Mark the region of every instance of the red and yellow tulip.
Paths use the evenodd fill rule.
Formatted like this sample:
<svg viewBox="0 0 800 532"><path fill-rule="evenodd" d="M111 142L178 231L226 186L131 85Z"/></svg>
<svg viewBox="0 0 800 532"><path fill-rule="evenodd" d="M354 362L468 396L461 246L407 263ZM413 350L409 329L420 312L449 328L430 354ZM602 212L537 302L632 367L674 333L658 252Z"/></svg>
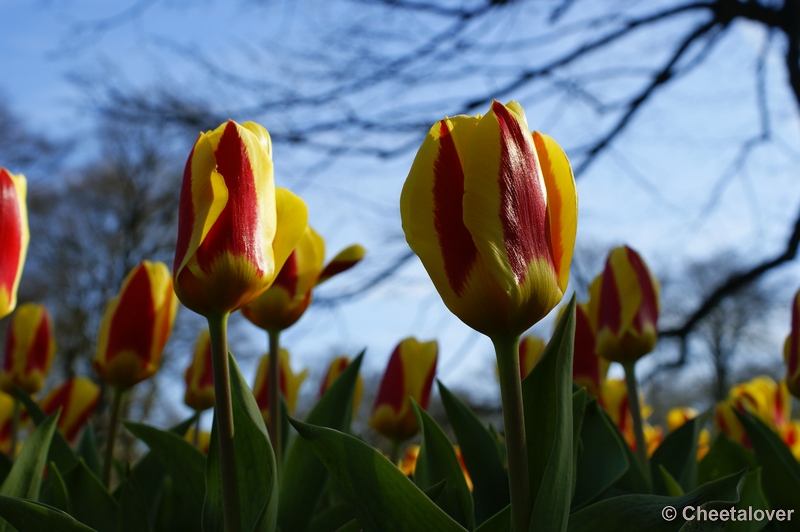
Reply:
<svg viewBox="0 0 800 532"><path fill-rule="evenodd" d="M93 367L108 384L125 389L153 376L158 369L163 349L170 335L177 310L177 304L169 271L164 263L143 261L126 276L118 296L112 299L107 306L101 323L96 356L93 361Z"/></svg>
<svg viewBox="0 0 800 532"><path fill-rule="evenodd" d="M588 393L594 397L598 396L605 380L610 362L596 354L596 346L595 328L590 316L588 303L576 304L576 324L574 342L573 373L573 379L578 385L586 387Z"/></svg>
<svg viewBox="0 0 800 532"><path fill-rule="evenodd" d="M751 445L743 426L733 411L747 412L757 417L777 433L781 433L781 428L789 422L791 415L791 397L785 382L777 383L768 376L759 376L746 383L742 383L735 386L730 390L728 398L717 405L715 413L715 422L718 429L724 432L733 440L749 448Z"/></svg>
<svg viewBox="0 0 800 532"><path fill-rule="evenodd" d="M307 210L303 201L289 191L274 187L271 140L267 130L251 121L241 125L229 120L215 130L200 134L187 161L184 173L180 198L177 245L173 269L175 292L184 305L201 315L224 314L240 308L254 299L270 286L307 227Z"/></svg>
<svg viewBox="0 0 800 532"><path fill-rule="evenodd" d="M279 357L280 367L279 376L280 390L286 404L287 409L290 414L294 412L299 395L299 388L309 373L307 369L295 374L291 368L289 351L281 348ZM269 425L269 354L262 356L258 368L253 392L265 423Z"/></svg>
<svg viewBox="0 0 800 532"><path fill-rule="evenodd" d="M798 291L793 301L791 319L791 331L784 344L784 358L787 371L786 382L789 390L795 397L800 398L800 291Z"/></svg>
<svg viewBox="0 0 800 532"><path fill-rule="evenodd" d="M577 226L577 195L571 168L564 152L552 138L538 132L530 133L522 106L515 102L504 105L496 101L484 116L461 115L441 120L431 128L417 154L403 189L400 205L403 229L410 247L418 255L447 307L470 327L491 337L502 335L519 335L547 314L562 298L567 285Z"/></svg>
<svg viewBox="0 0 800 532"><path fill-rule="evenodd" d="M592 323L596 325L596 353L609 361L624 363L634 362L654 349L657 338L657 323L660 307L660 285L636 251L625 245L612 250L607 259L603 273L595 279L590 289L589 313Z"/></svg>
<svg viewBox="0 0 800 532"><path fill-rule="evenodd" d="M363 247L356 245L347 248L338 254L328 265L323 268L325 249L324 240L315 230L308 226L300 240L284 264L271 286L259 296L242 308L242 314L255 325L267 331L281 331L293 325L302 315L312 301L312 289L317 285L335 275L352 267L360 261L365 252Z"/></svg>
<svg viewBox="0 0 800 532"><path fill-rule="evenodd" d="M670 410L667 415L665 420L668 433L673 432L686 423L698 416L698 412L694 408L688 407L677 407ZM697 453L697 461L701 460L707 453L710 447L710 433L708 429L703 428L700 433L698 442Z"/></svg>
<svg viewBox="0 0 800 532"><path fill-rule="evenodd" d="M412 398L425 410L428 406L438 355L438 345L436 341L420 342L412 337L401 341L392 352L381 382L369 422L374 429L386 437L396 441L402 441L415 435L419 429L410 400Z"/></svg>
<svg viewBox="0 0 800 532"><path fill-rule="evenodd" d="M0 391L0 449L3 453L8 454L10 447L14 414L15 402L14 398L10 395Z"/></svg>
<svg viewBox="0 0 800 532"><path fill-rule="evenodd" d="M186 388L184 396L184 404L197 411L202 411L213 407L215 400L214 383L212 363L212 356L209 329L204 329L200 334L196 343L192 361L185 371L185 378Z"/></svg>
<svg viewBox="0 0 800 532"><path fill-rule="evenodd" d="M331 362L320 387L319 396L322 397L327 390L339 376L349 365L351 362L349 358L345 356L336 356ZM353 413L357 412L363 393L363 380L360 374L357 377L353 400Z"/></svg>
<svg viewBox="0 0 800 532"><path fill-rule="evenodd" d="M29 231L26 201L27 183L23 174L13 175L6 169L0 167L0 318L4 317L11 313L16 306L18 288L29 242Z"/></svg>
<svg viewBox="0 0 800 532"><path fill-rule="evenodd" d="M100 397L100 388L88 378L82 377L72 377L48 394L41 403L41 409L46 415L54 414L60 407L61 411L57 426L68 442L74 442L94 411Z"/></svg>
<svg viewBox="0 0 800 532"><path fill-rule="evenodd" d="M12 318L5 342L3 372L0 378L0 389L9 394L13 394L13 386L17 386L29 394L34 394L42 389L51 366L56 349L51 318L44 305L25 303L19 307Z"/></svg>
<svg viewBox="0 0 800 532"><path fill-rule="evenodd" d="M420 452L420 446L415 444L407 446L397 465L404 475L411 477L414 475L418 457ZM454 450L462 471L469 490L473 492L473 483L465 465L459 445L454 445Z"/></svg>

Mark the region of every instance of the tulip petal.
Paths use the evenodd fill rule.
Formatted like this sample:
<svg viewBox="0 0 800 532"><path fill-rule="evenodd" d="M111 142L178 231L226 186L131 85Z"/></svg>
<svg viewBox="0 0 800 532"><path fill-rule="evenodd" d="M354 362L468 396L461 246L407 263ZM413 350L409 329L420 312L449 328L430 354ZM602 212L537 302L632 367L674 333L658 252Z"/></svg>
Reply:
<svg viewBox="0 0 800 532"><path fill-rule="evenodd" d="M367 251L360 245L356 244L348 247L339 252L325 267L320 274L317 280L317 285L321 284L336 275L350 269L362 260Z"/></svg>
<svg viewBox="0 0 800 532"><path fill-rule="evenodd" d="M285 188L275 187L275 196L277 227L272 244L275 267L275 276L279 272L291 253L298 244L308 225L308 213L307 206L301 198Z"/></svg>
<svg viewBox="0 0 800 532"><path fill-rule="evenodd" d="M3 373L0 377L0 386L7 393L13 393L13 386L17 386L30 394L36 393L43 388L45 379L49 372L56 349L51 318L44 306L32 303L25 303L18 308L12 319L6 339L4 352Z"/></svg>
<svg viewBox="0 0 800 532"><path fill-rule="evenodd" d="M0 318L10 314L16 306L17 291L29 242L29 234L26 201L27 182L22 174L14 175L0 167Z"/></svg>

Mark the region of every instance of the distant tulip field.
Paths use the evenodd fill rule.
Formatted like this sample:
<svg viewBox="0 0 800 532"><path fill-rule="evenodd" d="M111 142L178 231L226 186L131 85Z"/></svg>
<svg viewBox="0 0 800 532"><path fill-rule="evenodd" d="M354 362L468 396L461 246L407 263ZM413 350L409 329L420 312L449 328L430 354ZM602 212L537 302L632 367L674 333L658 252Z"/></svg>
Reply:
<svg viewBox="0 0 800 532"><path fill-rule="evenodd" d="M0 531L37 532L501 532L800 531L800 422L791 418L792 396L800 398L800 292L795 299L785 348L786 378L779 382L762 375L732 387L728 398L704 413L685 406L670 410L662 427L649 421L652 410L636 381L635 364L657 347L661 287L640 254L627 245L610 250L583 303L567 292L578 223L578 193L566 154L552 137L529 129L522 106L494 101L484 115L446 117L432 126L417 153L399 199L403 232L448 309L469 327L488 337L494 346L503 417L502 427L487 426L464 401L436 379L438 343L407 338L398 342L388 361L367 423L387 441L388 457L351 428L365 389L359 369L366 354L335 357L318 385L318 399L304 420L294 417L300 388L309 371L294 373L280 334L300 320L311 303L315 287L357 265L367 253L360 245L346 247L326 262L325 241L308 223L308 210L302 198L274 184L271 138L262 125L230 121L198 136L186 163L180 195L174 266L144 260L129 273L102 317L91 374L72 377L39 398L57 351L51 316L43 305L16 302L29 241L25 178L0 167L0 317L9 316L0 386ZM121 419L126 392L156 374L180 304L207 319L208 328L198 331L194 354L186 353L184 402L196 415L167 430ZM270 347L249 383L228 347L228 317L236 310L265 333ZM111 389L108 434L98 439L90 421L100 403L100 381ZM115 450L122 430L140 440L144 455L129 464ZM549 340L523 334L555 309L559 317ZM432 401L441 401L449 424L444 429L427 411ZM201 432L200 414L213 408L212 434ZM611 363L621 364L625 380L606 377Z"/></svg>

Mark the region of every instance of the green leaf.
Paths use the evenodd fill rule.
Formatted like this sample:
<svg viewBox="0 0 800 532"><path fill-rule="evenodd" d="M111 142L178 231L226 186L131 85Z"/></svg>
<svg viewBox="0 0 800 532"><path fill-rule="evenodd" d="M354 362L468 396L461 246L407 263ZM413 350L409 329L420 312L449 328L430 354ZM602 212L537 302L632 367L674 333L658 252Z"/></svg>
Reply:
<svg viewBox="0 0 800 532"><path fill-rule="evenodd" d="M357 520L353 520L348 523L337 530L337 532L358 532L363 531L360 524Z"/></svg>
<svg viewBox="0 0 800 532"><path fill-rule="evenodd" d="M763 488L772 509L793 509L797 507L798 497L800 493L800 465L780 438L771 429L755 416L733 409L744 427L755 451L756 460L762 469L761 475Z"/></svg>
<svg viewBox="0 0 800 532"><path fill-rule="evenodd" d="M661 465L681 487L685 493L692 490L697 486L697 448L700 434L707 419L707 415L700 415L685 423L666 437L653 454L650 461L653 481L653 486L655 493L664 495L670 492L659 469Z"/></svg>
<svg viewBox="0 0 800 532"><path fill-rule="evenodd" d="M58 466L61 472L65 473L73 468L77 466L77 458L71 447L59 430L54 432L50 446L50 453L48 457L48 462L54 461ZM37 427L47 419L47 417L38 405L29 395L19 388L15 386L15 392L16 396L22 403L34 423Z"/></svg>
<svg viewBox="0 0 800 532"><path fill-rule="evenodd" d="M117 532L118 528L119 508L118 504L82 459L78 459L78 465L67 472L63 473L63 480L68 492L72 510L71 515L81 522L95 529L99 532Z"/></svg>
<svg viewBox="0 0 800 532"><path fill-rule="evenodd" d="M306 528L307 532L336 532L343 526L347 524L354 519L354 514L349 504L343 503L329 508L315 515Z"/></svg>
<svg viewBox="0 0 800 532"><path fill-rule="evenodd" d="M572 369L575 323L575 296L573 295L556 327L552 337L539 360L530 373L522 382L522 388L532 509L530 530L545 530L556 532L566 529L572 496L574 468L573 437Z"/></svg>
<svg viewBox="0 0 800 532"><path fill-rule="evenodd" d="M421 431L421 442L414 475L414 482L420 489L424 490L443 480L447 481L443 493L435 500L436 504L455 520L468 530L472 530L475 525L473 502L471 494L452 444L443 431L428 413L421 409L417 403L411 397L411 403Z"/></svg>
<svg viewBox="0 0 800 532"><path fill-rule="evenodd" d="M767 510L769 506L762 490L761 479L761 470L758 468L747 473L739 483L740 501L737 505L737 509L747 509L749 508ZM738 520L728 522L725 528L725 532L756 532L767 526L766 520L760 522L755 520L749 521L745 521Z"/></svg>
<svg viewBox="0 0 800 532"><path fill-rule="evenodd" d="M438 381L438 387L447 415L460 447L464 462L473 483L473 494L476 524L480 524L496 514L510 503L508 475L500 455L497 451L497 438L460 399L450 392L442 383Z"/></svg>
<svg viewBox="0 0 800 532"><path fill-rule="evenodd" d="M698 465L698 482L702 484L745 469L754 469L757 465L754 454L741 445L731 440L724 432L720 431L715 438L709 450Z"/></svg>
<svg viewBox="0 0 800 532"><path fill-rule="evenodd" d="M52 479L53 495L55 502L55 507L69 514L72 511L68 491L62 476L55 462L50 462L49 471Z"/></svg>
<svg viewBox="0 0 800 532"><path fill-rule="evenodd" d="M739 481L743 477L743 472L702 485L695 490L680 497L669 497L643 494L627 495L603 500L570 515L568 532L672 532L680 530L685 522L682 516L683 507L696 506L713 502L723 502L734 505L739 499L737 488ZM677 518L669 522L663 518L662 512L667 505L677 510Z"/></svg>
<svg viewBox="0 0 800 532"><path fill-rule="evenodd" d="M235 435L234 439L241 525L244 532L273 532L277 526L278 502L277 475L275 458L263 419L253 394L240 372L233 356L229 352L230 379ZM220 461L217 428L215 419L206 464L206 495L203 507L203 532L223 531Z"/></svg>
<svg viewBox="0 0 800 532"><path fill-rule="evenodd" d="M5 453L0 452L0 484L5 481L11 469L13 464Z"/></svg>
<svg viewBox="0 0 800 532"><path fill-rule="evenodd" d="M203 501L205 495L204 482L205 456L192 445L176 434L160 430L146 425L129 422L124 422L125 427L138 438L147 444L153 454L160 460L163 467L173 479L177 497L177 506L175 510L172 531L185 530L189 532L193 532L201 529L201 520Z"/></svg>
<svg viewBox="0 0 800 532"><path fill-rule="evenodd" d="M416 532L425 531L448 532L464 532L463 528L439 508L393 464L369 445L351 436L331 429L305 424L295 420L289 420L302 437L309 441L312 447L340 487L347 501L353 509L358 521L366 532Z"/></svg>
<svg viewBox="0 0 800 532"><path fill-rule="evenodd" d="M591 399L586 406L583 422L580 433L581 447L576 469L576 488L572 503L573 511L579 509L594 500L616 482L625 474L629 467L628 456L629 449L612 422L608 417L595 399Z"/></svg>
<svg viewBox="0 0 800 532"><path fill-rule="evenodd" d="M101 462L96 439L92 423L88 422L83 430L78 443L77 456L83 458L90 470L99 477L102 471Z"/></svg>
<svg viewBox="0 0 800 532"><path fill-rule="evenodd" d="M51 442L55 431L58 413L44 419L26 441L10 472L0 488L0 495L23 498L35 501L38 499L44 469L46 464Z"/></svg>
<svg viewBox="0 0 800 532"><path fill-rule="evenodd" d="M620 443L628 463L628 468L624 475L608 490L600 498L606 498L623 494L633 494L652 493L652 488L646 477L638 459L635 455L617 426L608 416L603 410L602 413L603 417L608 420L611 429Z"/></svg>
<svg viewBox="0 0 800 532"><path fill-rule="evenodd" d="M120 532L152 532L147 511L141 498L130 479L126 479L119 485L120 501Z"/></svg>
<svg viewBox="0 0 800 532"><path fill-rule="evenodd" d="M586 405L589 399L587 391L585 387L581 387L575 391L575 386L573 386L574 393L572 398L573 414L573 472L575 472L573 475L572 495L571 500L574 500L574 496L577 488L577 467L579 456L582 451L582 444L580 439L581 429L584 421Z"/></svg>
<svg viewBox="0 0 800 532"><path fill-rule="evenodd" d="M93 532L93 529L86 526L60 510L32 501L19 498L0 495L0 514L13 526L20 531L27 532Z"/></svg>
<svg viewBox="0 0 800 532"><path fill-rule="evenodd" d="M278 522L281 530L304 531L314 515L309 509L316 507L324 490L328 477L328 471L312 449L310 443L301 438L296 438L286 453L280 487ZM311 424L331 428L345 432L349 427L352 416L353 397L363 356L363 352L353 360L328 389L312 410L305 422Z"/></svg>
<svg viewBox="0 0 800 532"><path fill-rule="evenodd" d="M667 470L661 463L658 466L659 473L662 478L662 482L665 487L666 493L668 496L675 497L681 496L685 494L684 490L678 482Z"/></svg>
<svg viewBox="0 0 800 532"><path fill-rule="evenodd" d="M511 529L511 513L510 506L506 506L506 507L486 521L473 532L509 532Z"/></svg>

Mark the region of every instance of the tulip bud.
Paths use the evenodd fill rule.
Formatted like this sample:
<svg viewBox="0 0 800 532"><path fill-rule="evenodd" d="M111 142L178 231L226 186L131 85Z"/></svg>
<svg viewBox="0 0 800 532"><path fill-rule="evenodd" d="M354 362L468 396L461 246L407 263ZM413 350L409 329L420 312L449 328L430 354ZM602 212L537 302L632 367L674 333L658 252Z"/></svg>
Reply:
<svg viewBox="0 0 800 532"><path fill-rule="evenodd" d="M688 407L676 407L669 411L666 417L666 424L668 432L673 432L686 423L697 417L698 413L694 408Z"/></svg>
<svg viewBox="0 0 800 532"><path fill-rule="evenodd" d="M660 305L660 285L636 251L626 246L613 249L608 257L603 273L595 279L590 289L589 311L592 322L596 324L596 350L599 355L610 361L624 363L632 363L653 350L657 339L657 323Z"/></svg>
<svg viewBox="0 0 800 532"><path fill-rule="evenodd" d="M791 322L791 331L784 344L784 358L787 370L786 382L789 390L795 397L800 398L800 290L793 299Z"/></svg>
<svg viewBox="0 0 800 532"><path fill-rule="evenodd" d="M411 477L414 475L420 450L420 445L412 444L407 447L398 463L398 468L405 475ZM454 450L466 482L467 486L471 493L473 490L473 483L465 465L460 447L454 444Z"/></svg>
<svg viewBox="0 0 800 532"><path fill-rule="evenodd" d="M335 257L324 269L325 242L318 233L309 226L284 264L271 287L254 300L242 308L242 314L255 325L267 331L280 331L293 325L305 312L312 300L312 288L331 277L354 266L364 256L364 249L360 246L351 246Z"/></svg>
<svg viewBox="0 0 800 532"><path fill-rule="evenodd" d="M54 414L60 407L61 411L57 426L68 442L74 442L94 411L100 397L100 388L88 378L80 377L75 377L68 380L48 394L41 403L41 409L47 415Z"/></svg>
<svg viewBox="0 0 800 532"><path fill-rule="evenodd" d="M56 349L51 319L45 307L34 303L25 303L18 308L11 321L5 344L3 373L0 377L0 388L7 393L13 395L13 386L17 386L29 394L34 394L42 389L51 366Z"/></svg>
<svg viewBox="0 0 800 532"><path fill-rule="evenodd" d="M348 367L351 362L349 358L345 356L339 356L334 358L330 364L320 388L319 395L321 398L327 390L345 369ZM357 412L363 393L363 379L359 373L356 382L353 400L353 413Z"/></svg>
<svg viewBox="0 0 800 532"><path fill-rule="evenodd" d="M0 319L11 313L16 306L18 288L29 242L29 232L26 201L27 182L22 174L14 175L4 168L0 168Z"/></svg>
<svg viewBox="0 0 800 532"><path fill-rule="evenodd" d="M422 409L427 409L438 356L438 345L436 341L420 342L412 337L401 341L391 355L380 385L369 423L377 431L388 438L399 442L415 435L419 429L410 399L414 399Z"/></svg>
<svg viewBox="0 0 800 532"><path fill-rule="evenodd" d="M522 107L514 101L504 106L495 100L488 113L480 117L462 115L443 119L432 127L417 154L403 189L400 206L403 229L410 247L418 255L446 306L467 325L488 336L519 335L547 314L562 298L567 285L577 226L577 193L570 165L562 149L549 137L538 132L530 133Z"/></svg>
<svg viewBox="0 0 800 532"><path fill-rule="evenodd" d="M185 373L186 388L184 398L185 404L196 411L201 411L214 407L215 398L211 344L208 329L204 329L197 340L192 361Z"/></svg>
<svg viewBox="0 0 800 532"><path fill-rule="evenodd" d="M576 305L576 324L574 342L573 379L578 385L586 387L588 393L593 397L597 397L605 380L610 362L596 354L596 346L595 328L591 321L588 303Z"/></svg>
<svg viewBox="0 0 800 532"><path fill-rule="evenodd" d="M308 374L307 368L297 374L292 371L289 352L281 347L279 357L280 367L279 378L280 390L286 404L287 409L290 414L294 412L299 395L299 389ZM265 354L261 359L258 368L253 392L265 423L269 426L269 354Z"/></svg>
<svg viewBox="0 0 800 532"><path fill-rule="evenodd" d="M307 222L307 210L303 201L289 191L274 187L271 142L268 132L260 125L250 122L241 125L229 120L215 130L200 134L188 159L184 172L179 205L178 236L173 271L176 294L184 305L201 315L229 313L250 302L268 288L305 230Z"/></svg>
<svg viewBox="0 0 800 532"><path fill-rule="evenodd" d="M128 273L123 283L119 295L111 300L107 306L100 327L97 352L93 362L94 369L110 385L125 389L153 376L158 369L163 349L170 335L177 310L177 304L169 272L164 263L144 261Z"/></svg>

